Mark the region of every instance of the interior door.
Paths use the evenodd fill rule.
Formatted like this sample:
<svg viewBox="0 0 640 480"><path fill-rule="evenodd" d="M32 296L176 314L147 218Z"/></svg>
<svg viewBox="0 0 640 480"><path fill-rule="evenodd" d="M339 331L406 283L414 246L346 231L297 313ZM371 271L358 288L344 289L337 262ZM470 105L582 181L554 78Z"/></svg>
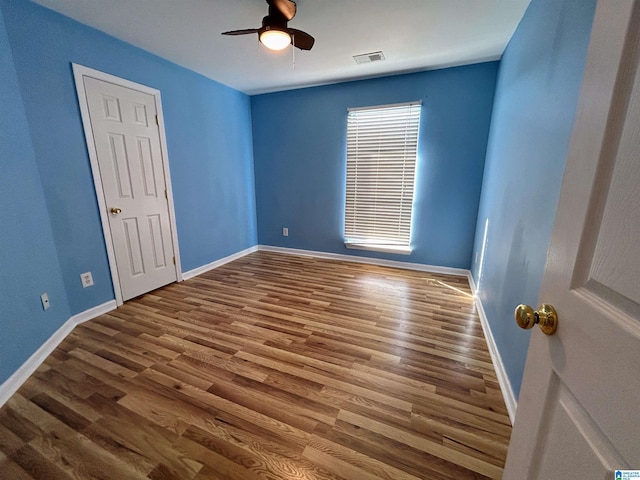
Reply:
<svg viewBox="0 0 640 480"><path fill-rule="evenodd" d="M533 332L504 477L509 480L542 479L614 479L615 470L640 470L640 69L640 2L629 0L599 0L597 7L579 104L539 302L551 303L558 311L559 325L556 335L546 336L536 327Z"/></svg>
<svg viewBox="0 0 640 480"><path fill-rule="evenodd" d="M154 96L144 92L85 76L84 81L92 132L109 221L110 231L123 301L132 298L177 280L166 187L155 100Z"/></svg>

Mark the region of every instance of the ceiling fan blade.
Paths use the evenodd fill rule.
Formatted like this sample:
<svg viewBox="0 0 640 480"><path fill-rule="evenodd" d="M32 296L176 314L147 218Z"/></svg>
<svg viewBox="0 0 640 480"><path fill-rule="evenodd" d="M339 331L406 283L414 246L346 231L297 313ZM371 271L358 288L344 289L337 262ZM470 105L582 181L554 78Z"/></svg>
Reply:
<svg viewBox="0 0 640 480"><path fill-rule="evenodd" d="M305 50L311 50L315 42L315 38L303 31L297 29L289 28L289 32L292 36L292 42L294 46L300 49Z"/></svg>
<svg viewBox="0 0 640 480"><path fill-rule="evenodd" d="M223 32L222 35L234 35L232 36L239 35L245 35L249 34L258 33L260 29L244 29L242 30L238 30Z"/></svg>
<svg viewBox="0 0 640 480"><path fill-rule="evenodd" d="M274 6L289 22L296 15L297 7L295 2L290 0L267 0L267 2L270 6Z"/></svg>

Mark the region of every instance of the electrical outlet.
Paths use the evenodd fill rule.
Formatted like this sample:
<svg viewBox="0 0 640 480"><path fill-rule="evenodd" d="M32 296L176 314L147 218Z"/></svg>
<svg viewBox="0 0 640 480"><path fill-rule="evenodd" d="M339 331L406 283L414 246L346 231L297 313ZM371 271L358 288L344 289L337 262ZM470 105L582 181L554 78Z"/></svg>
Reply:
<svg viewBox="0 0 640 480"><path fill-rule="evenodd" d="M40 298L42 298L41 299L43 310L46 310L50 308L50 304L49 300L48 295L47 293L43 293Z"/></svg>
<svg viewBox="0 0 640 480"><path fill-rule="evenodd" d="M87 273L83 273L80 275L83 288L86 288L94 285L94 283L91 272L85 272Z"/></svg>
<svg viewBox="0 0 640 480"><path fill-rule="evenodd" d="M289 229L287 227L283 227L282 231L282 235L286 237L288 237L289 233Z"/></svg>

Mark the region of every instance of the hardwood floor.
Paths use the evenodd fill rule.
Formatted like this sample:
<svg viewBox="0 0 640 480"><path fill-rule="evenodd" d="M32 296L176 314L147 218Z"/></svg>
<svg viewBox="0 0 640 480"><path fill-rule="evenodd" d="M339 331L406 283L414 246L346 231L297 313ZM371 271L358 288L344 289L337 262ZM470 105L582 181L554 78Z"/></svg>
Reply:
<svg viewBox="0 0 640 480"><path fill-rule="evenodd" d="M349 480L468 479L501 478L511 428L466 278L263 252L257 252L181 284L173 284L126 303L123 307L77 327L0 411L0 478L62 479L79 478L130 479L344 479Z"/></svg>

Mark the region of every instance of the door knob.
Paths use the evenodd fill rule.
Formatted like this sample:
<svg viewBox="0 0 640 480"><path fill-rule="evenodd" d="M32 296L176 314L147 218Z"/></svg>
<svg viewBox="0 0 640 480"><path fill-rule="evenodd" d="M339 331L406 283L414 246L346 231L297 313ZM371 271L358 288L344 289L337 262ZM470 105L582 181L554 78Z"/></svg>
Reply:
<svg viewBox="0 0 640 480"><path fill-rule="evenodd" d="M537 323L544 334L548 335L552 335L556 332L558 324L558 316L554 306L547 304L542 304L537 311L534 311L532 307L521 303L515 310L515 317L517 325L524 329L530 329Z"/></svg>
<svg viewBox="0 0 640 480"><path fill-rule="evenodd" d="M113 215L116 215L122 212L123 211L119 208L117 207L113 207L110 209L110 213Z"/></svg>

